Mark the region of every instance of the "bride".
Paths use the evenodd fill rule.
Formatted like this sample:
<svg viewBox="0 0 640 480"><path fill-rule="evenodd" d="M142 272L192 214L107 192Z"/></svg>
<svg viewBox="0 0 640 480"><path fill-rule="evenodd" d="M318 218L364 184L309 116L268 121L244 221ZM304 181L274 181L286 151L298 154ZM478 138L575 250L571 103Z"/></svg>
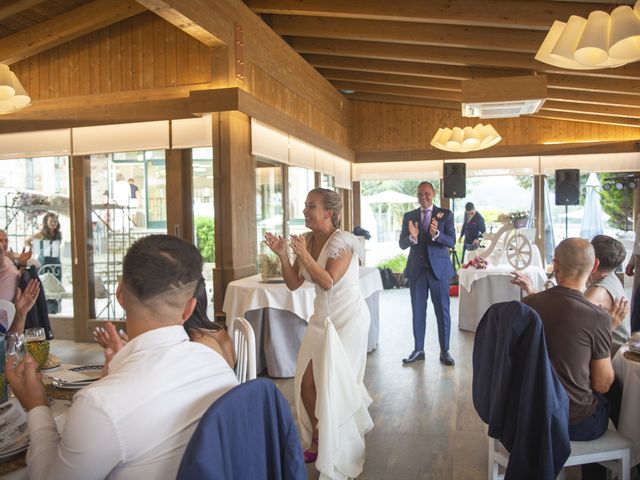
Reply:
<svg viewBox="0 0 640 480"><path fill-rule="evenodd" d="M305 452L305 462L310 463L315 461L322 478L341 479L358 477L362 471L365 457L364 435L374 426L368 411L371 400L363 383L367 350L367 340L370 317L368 309L359 288L358 239L350 233L339 230L342 201L337 193L329 189L317 188L308 193L304 209L305 225L312 231L299 236L291 235L290 244L297 258L290 264L286 239L269 233L265 234L265 243L281 260L283 277L289 289L295 290L306 280L315 283L314 313L309 321L298 356L294 383L295 405L303 443L310 446Z"/></svg>

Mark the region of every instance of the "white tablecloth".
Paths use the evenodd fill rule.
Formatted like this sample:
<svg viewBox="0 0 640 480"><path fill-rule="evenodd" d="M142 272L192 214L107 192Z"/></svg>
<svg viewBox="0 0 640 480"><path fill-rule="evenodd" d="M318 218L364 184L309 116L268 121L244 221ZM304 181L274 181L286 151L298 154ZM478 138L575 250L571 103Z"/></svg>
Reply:
<svg viewBox="0 0 640 480"><path fill-rule="evenodd" d="M521 299L521 293L519 288L511 283L511 273L514 269L509 265L491 266L483 270L469 268L458 270L460 288L459 293L460 298L459 311L459 329L475 332L477 325L488 308L495 303ZM535 289L542 290L547 279L545 271L539 266L530 266L523 270L531 279Z"/></svg>
<svg viewBox="0 0 640 480"><path fill-rule="evenodd" d="M628 350L628 346L624 345L618 351L613 360L613 364L616 376L620 382L623 390L618 428L618 432L632 440L633 444L631 451L631 467L640 463L640 363L624 357L624 352Z"/></svg>
<svg viewBox="0 0 640 480"><path fill-rule="evenodd" d="M227 288L223 306L228 326L236 316L244 316L252 326L256 335L257 371L262 371L266 366L268 375L275 377L290 377L294 375L296 358L306 326L313 311L313 303L315 296L315 289L312 283L306 282L295 291L290 291L284 283L262 283L260 274L231 282ZM368 351L375 349L378 343L379 321L379 310L378 305L379 293L383 288L378 268L360 267L360 288L371 313L371 322L368 338Z"/></svg>

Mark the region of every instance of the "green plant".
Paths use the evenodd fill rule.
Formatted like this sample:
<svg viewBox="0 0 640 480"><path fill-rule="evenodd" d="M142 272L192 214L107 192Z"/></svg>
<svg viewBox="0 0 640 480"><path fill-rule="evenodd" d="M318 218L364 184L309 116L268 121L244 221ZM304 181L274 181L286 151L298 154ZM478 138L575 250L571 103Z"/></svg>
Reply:
<svg viewBox="0 0 640 480"><path fill-rule="evenodd" d="M213 218L205 217L198 217L194 218L196 233L196 245L201 253L205 262L215 262L215 245L214 241L215 229Z"/></svg>
<svg viewBox="0 0 640 480"><path fill-rule="evenodd" d="M389 268L395 273L402 273L406 267L407 261L407 256L403 254L399 254L395 256L385 260L381 262L376 266L379 268Z"/></svg>

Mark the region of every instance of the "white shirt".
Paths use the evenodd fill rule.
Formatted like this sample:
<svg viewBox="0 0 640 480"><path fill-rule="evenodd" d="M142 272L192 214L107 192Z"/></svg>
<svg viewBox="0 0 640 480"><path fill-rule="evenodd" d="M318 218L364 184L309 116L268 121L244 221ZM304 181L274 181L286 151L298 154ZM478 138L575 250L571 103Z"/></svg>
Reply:
<svg viewBox="0 0 640 480"><path fill-rule="evenodd" d="M149 331L131 340L115 355L110 364L109 375L78 392L69 411L61 439L49 407L37 407L28 412L28 425L31 442L27 457L30 478L38 480L46 478L65 479L175 479L184 450L205 410L219 397L237 384L236 377L223 358L213 350L199 343L191 342L182 326L169 326Z"/></svg>

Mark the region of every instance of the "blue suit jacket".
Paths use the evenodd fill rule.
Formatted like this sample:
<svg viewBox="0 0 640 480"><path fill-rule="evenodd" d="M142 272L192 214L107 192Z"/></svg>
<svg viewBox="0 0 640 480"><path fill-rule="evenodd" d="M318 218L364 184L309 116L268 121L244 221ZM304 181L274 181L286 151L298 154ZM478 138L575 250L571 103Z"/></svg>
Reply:
<svg viewBox="0 0 640 480"><path fill-rule="evenodd" d="M177 480L207 479L213 480L260 479L306 480L307 476L301 447L296 427L287 401L270 380L256 379L238 386L229 391L212 404L202 417L185 451L177 476Z"/></svg>
<svg viewBox="0 0 640 480"><path fill-rule="evenodd" d="M512 301L494 304L486 311L477 328L473 351L473 373L472 390L474 406L480 417L489 426L488 433L491 437L498 438L510 453L505 479L530 480L554 480L570 454L569 429L569 399L552 366L548 356L542 322L535 311L521 302Z"/></svg>
<svg viewBox="0 0 640 480"><path fill-rule="evenodd" d="M427 258L435 276L440 280L451 278L455 273L449 257L449 248L454 248L456 237L453 215L450 210L433 206L431 219L437 219L439 234L435 241L420 227L417 245L411 244L408 227L408 221L416 222L421 226L421 208L405 213L403 220L402 229L399 240L399 244L402 249L410 248L409 255L404 275L410 280L417 277L421 268L427 265Z"/></svg>

